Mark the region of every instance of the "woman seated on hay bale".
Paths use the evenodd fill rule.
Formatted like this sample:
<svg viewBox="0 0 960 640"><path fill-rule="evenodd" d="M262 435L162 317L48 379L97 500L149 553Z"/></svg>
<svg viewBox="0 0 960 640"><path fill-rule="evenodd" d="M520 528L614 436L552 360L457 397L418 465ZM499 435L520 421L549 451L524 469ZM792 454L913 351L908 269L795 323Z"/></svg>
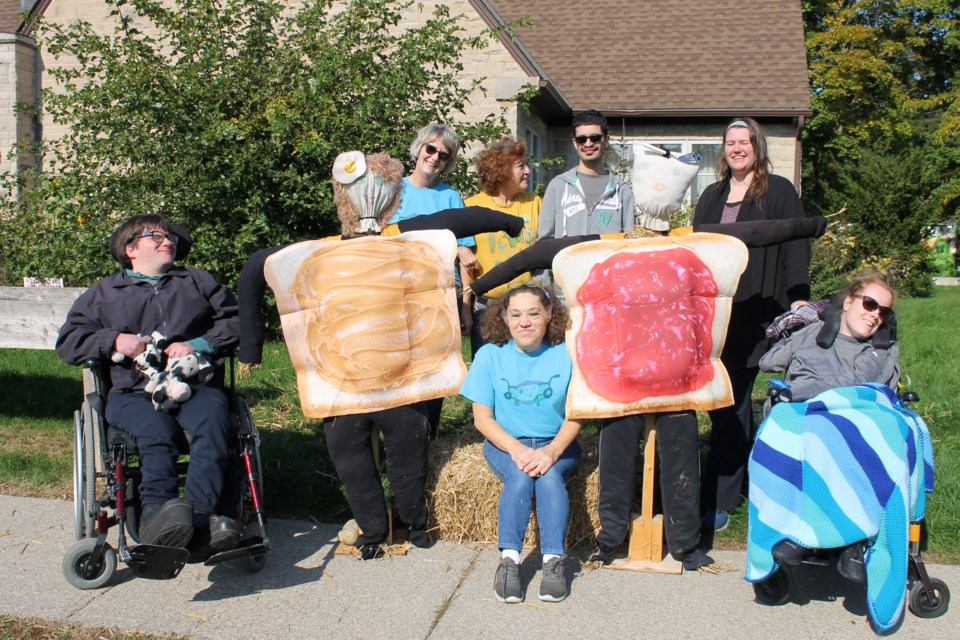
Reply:
<svg viewBox="0 0 960 640"><path fill-rule="evenodd" d="M554 603L566 598L568 591L563 565L569 509L566 481L577 465L581 451L576 439L582 423L566 419L565 406L572 365L562 339L570 317L564 304L554 304L556 292L536 286L524 285L510 290L492 302L480 329L487 343L479 350L460 393L472 401L476 429L485 437L484 455L488 464L503 483L498 512L498 546L503 554L495 575L495 596L502 602L515 603L523 601L523 587L520 580L520 554L535 495L543 564L539 599Z"/></svg>

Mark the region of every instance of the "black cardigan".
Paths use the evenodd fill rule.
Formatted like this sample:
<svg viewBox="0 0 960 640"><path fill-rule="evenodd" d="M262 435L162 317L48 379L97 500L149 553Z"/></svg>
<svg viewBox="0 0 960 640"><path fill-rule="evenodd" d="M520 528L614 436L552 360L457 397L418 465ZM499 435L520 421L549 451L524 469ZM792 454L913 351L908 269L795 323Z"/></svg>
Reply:
<svg viewBox="0 0 960 640"><path fill-rule="evenodd" d="M734 302L722 359L728 369L735 370L758 366L759 360L768 347L768 341L764 332L771 321L797 300L808 300L810 296L809 271L811 245L809 240L794 240L770 247L749 249L749 262L740 280ZM777 175L770 175L766 192L760 199L744 198L736 221L749 221L806 217L796 189L787 179ZM697 203L693 220L694 225L719 223L729 190L729 181L715 183L705 190Z"/></svg>

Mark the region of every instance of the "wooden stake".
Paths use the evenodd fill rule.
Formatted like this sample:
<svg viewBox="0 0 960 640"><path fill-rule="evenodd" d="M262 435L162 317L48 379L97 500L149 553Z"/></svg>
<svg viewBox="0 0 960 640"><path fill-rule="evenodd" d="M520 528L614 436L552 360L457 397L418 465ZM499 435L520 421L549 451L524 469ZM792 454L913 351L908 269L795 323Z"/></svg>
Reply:
<svg viewBox="0 0 960 640"><path fill-rule="evenodd" d="M628 557L624 559L615 559L608 568L660 573L679 574L683 571L682 564L664 552L663 515L653 513L655 478L656 448L656 414L646 414L645 419L645 436L643 478L641 504L641 512L634 515L630 528Z"/></svg>

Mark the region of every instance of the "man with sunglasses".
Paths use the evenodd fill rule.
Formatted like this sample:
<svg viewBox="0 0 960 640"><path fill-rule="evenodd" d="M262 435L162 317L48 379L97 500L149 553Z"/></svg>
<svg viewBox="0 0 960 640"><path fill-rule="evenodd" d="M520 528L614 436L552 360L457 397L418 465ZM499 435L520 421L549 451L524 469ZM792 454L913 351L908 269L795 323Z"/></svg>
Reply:
<svg viewBox="0 0 960 640"><path fill-rule="evenodd" d="M175 266L176 259L185 257L191 243L185 229L171 224L161 215L143 215L125 221L111 238L110 249L122 270L96 283L76 300L58 337L56 351L66 363L79 365L93 358L109 364L111 388L106 405L106 420L135 438L141 461L139 543L184 547L197 535L191 550L221 550L237 545L241 533L237 522L222 513L220 502L228 459L230 424L227 398L217 386L192 384L192 397L170 413L156 410L144 390L147 380L130 361L145 350L153 332L161 332L169 341L163 352L171 359L198 352L212 359L233 352L239 337L238 304L232 292L203 270ZM178 457L181 428L190 436L190 462L183 499L178 497L179 480L175 465ZM126 356L121 363L113 359L114 352Z"/></svg>
<svg viewBox="0 0 960 640"><path fill-rule="evenodd" d="M605 168L605 154L609 147L608 125L604 116L596 110L586 110L573 118L573 145L579 159L578 166L554 178L547 187L542 202L538 234L538 238L555 238L603 233L613 233L631 230L634 226L634 195L629 185Z"/></svg>

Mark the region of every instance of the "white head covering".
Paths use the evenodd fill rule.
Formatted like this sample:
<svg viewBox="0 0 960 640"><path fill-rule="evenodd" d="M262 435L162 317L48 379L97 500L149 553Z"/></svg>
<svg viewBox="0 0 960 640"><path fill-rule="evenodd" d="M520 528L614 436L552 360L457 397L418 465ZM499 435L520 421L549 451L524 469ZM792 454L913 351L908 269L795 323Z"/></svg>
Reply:
<svg viewBox="0 0 960 640"><path fill-rule="evenodd" d="M391 204L401 184L392 184L376 173L368 170L364 154L358 150L338 154L333 167L332 177L343 185L345 192L359 214L358 233L378 233L382 231L377 221L379 214Z"/></svg>

